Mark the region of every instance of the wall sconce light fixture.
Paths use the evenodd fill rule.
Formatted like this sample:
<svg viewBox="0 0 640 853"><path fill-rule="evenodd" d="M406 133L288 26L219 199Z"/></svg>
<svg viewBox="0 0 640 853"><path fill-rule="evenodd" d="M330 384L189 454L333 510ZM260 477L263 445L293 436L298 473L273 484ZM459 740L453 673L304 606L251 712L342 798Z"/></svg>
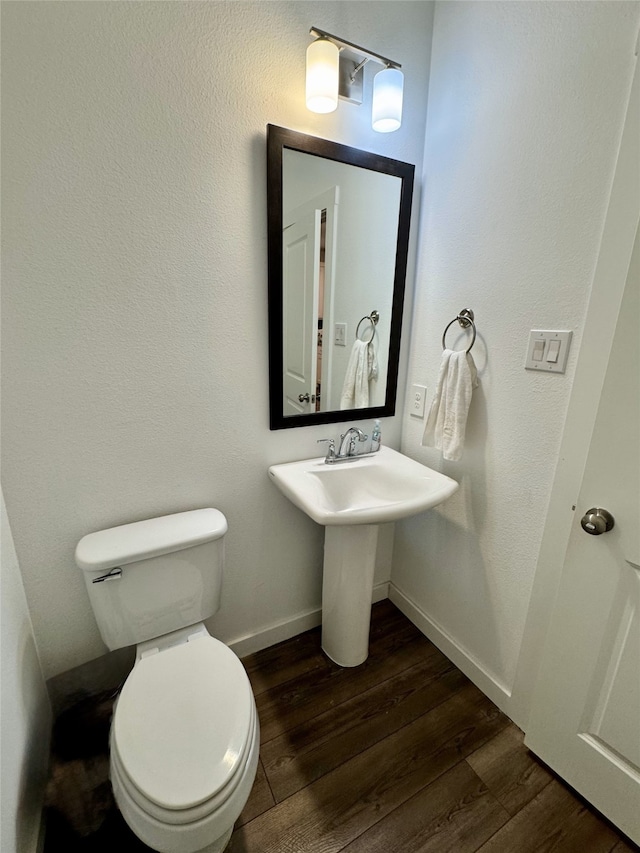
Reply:
<svg viewBox="0 0 640 853"><path fill-rule="evenodd" d="M319 113L327 113L336 110L339 97L352 103L361 104L363 99L363 67L371 60L385 67L375 75L373 83L372 128L379 132L389 132L397 130L401 125L403 90L403 77L400 64L312 26L309 33L316 38L307 48L306 85L306 103L309 110Z"/></svg>

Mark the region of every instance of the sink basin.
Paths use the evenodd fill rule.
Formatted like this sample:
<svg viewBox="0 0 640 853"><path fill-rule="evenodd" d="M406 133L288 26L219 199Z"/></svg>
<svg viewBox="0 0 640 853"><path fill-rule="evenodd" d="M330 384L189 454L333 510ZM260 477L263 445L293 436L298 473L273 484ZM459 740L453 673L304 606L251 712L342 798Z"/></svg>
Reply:
<svg viewBox="0 0 640 853"><path fill-rule="evenodd" d="M428 510L450 497L458 488L457 482L387 447L382 447L376 454L358 459L325 465L324 457L297 462L274 465L269 468L270 477L287 498L315 521L325 526L375 524L393 521Z"/></svg>
<svg viewBox="0 0 640 853"><path fill-rule="evenodd" d="M457 482L389 448L383 447L373 455L330 464L320 458L271 466L268 475L288 499L318 523L325 526L322 605L322 647L328 657L341 666L352 667L363 663L368 655L369 628L379 524L414 515L435 506L450 497L458 488Z"/></svg>

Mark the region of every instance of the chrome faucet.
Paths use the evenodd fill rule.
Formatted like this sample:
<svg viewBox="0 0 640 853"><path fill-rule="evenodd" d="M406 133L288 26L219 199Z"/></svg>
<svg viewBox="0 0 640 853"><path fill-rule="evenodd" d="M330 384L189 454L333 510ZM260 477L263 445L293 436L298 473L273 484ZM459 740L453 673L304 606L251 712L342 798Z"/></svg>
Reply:
<svg viewBox="0 0 640 853"><path fill-rule="evenodd" d="M335 442L334 438L326 439L319 439L317 443L328 442L328 450L324 461L328 464L352 460L358 458L363 455L372 455L370 454L356 454L356 441L363 442L367 440L368 436L362 430L357 427L351 427L341 436L341 440L338 451L336 453Z"/></svg>
<svg viewBox="0 0 640 853"><path fill-rule="evenodd" d="M368 437L359 427L350 427L345 433L341 435L341 441L337 455L338 458L352 457L356 455L356 439L361 442L366 441Z"/></svg>

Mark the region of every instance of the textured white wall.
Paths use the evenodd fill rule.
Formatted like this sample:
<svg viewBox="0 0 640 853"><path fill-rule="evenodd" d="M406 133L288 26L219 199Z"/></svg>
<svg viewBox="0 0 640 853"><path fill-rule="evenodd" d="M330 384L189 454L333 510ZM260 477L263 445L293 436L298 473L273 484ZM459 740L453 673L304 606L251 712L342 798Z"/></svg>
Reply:
<svg viewBox="0 0 640 853"><path fill-rule="evenodd" d="M269 464L316 454L316 438L339 433L340 426L268 432L265 128L271 122L422 165L432 13L432 3L288 2L94 3L2 3L3 103L3 485L37 640L47 677L103 654L103 648L73 554L78 539L89 531L158 514L211 505L224 511L230 523L222 610L210 627L224 640L240 637L319 605L323 531L277 493L266 477ZM407 73L403 129L387 136L370 130L370 109L341 103L335 115L315 116L304 108L304 63L310 25L316 25L399 60ZM399 445L401 418L383 423L386 443Z"/></svg>
<svg viewBox="0 0 640 853"><path fill-rule="evenodd" d="M17 558L5 508L4 498L0 493L1 535L0 588L1 618L0 661L2 716L2 728L0 740L1 774L0 849L5 853L34 853L38 845L41 808L48 765L51 711L34 639Z"/></svg>
<svg viewBox="0 0 640 853"><path fill-rule="evenodd" d="M462 307L471 307L476 313L478 336L473 352L481 379L471 407L465 454L459 463L442 463L438 452L420 446L423 422L404 416L402 451L458 479L461 490L440 509L397 525L392 580L468 657L508 692L512 684L585 313L630 86L640 14L639 3L481 3L436 3L423 183L419 267L413 319L409 382L426 382L431 398L440 361L442 330ZM574 337L566 375L541 375L523 369L530 328L573 329ZM462 346L452 326L447 344Z"/></svg>

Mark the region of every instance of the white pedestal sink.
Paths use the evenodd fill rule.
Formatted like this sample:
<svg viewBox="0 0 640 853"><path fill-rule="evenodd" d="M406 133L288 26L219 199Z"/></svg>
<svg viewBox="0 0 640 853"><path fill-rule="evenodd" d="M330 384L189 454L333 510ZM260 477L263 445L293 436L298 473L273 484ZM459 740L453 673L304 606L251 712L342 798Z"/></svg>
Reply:
<svg viewBox="0 0 640 853"><path fill-rule="evenodd" d="M452 495L458 488L457 482L389 448L382 447L376 454L326 465L324 457L271 466L268 474L286 497L318 523L325 526L325 546L323 578L322 648L329 657L341 666L357 666L367 658L373 580L379 524L410 516L434 507Z"/></svg>
<svg viewBox="0 0 640 853"><path fill-rule="evenodd" d="M371 602L378 533L378 525L363 524L356 526L327 526L325 530L322 607L322 648L333 661L344 667L356 666L364 662L368 655Z"/></svg>

